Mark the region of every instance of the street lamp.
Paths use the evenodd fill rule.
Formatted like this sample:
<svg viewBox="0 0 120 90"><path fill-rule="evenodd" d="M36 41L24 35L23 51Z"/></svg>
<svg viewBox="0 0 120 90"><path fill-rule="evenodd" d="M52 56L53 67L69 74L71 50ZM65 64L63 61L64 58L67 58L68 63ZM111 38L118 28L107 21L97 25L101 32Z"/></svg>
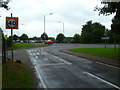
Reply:
<svg viewBox="0 0 120 90"><path fill-rule="evenodd" d="M45 19L46 15L52 15L54 13L50 13L45 15L44 13L44 43L45 41L45 24L46 22L45 21L46 17Z"/></svg>
<svg viewBox="0 0 120 90"><path fill-rule="evenodd" d="M63 35L64 33L64 22L60 22L60 21L57 23L62 23L63 25Z"/></svg>

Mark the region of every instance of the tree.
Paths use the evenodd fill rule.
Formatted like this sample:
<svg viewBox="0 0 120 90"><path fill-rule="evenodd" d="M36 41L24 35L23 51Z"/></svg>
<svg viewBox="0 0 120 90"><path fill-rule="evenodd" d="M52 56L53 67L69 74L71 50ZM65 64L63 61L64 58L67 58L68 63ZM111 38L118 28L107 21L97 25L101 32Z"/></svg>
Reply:
<svg viewBox="0 0 120 90"><path fill-rule="evenodd" d="M14 35L13 36L13 40L15 40L15 43L19 38L16 34Z"/></svg>
<svg viewBox="0 0 120 90"><path fill-rule="evenodd" d="M102 42L101 37L105 36L104 35L105 30L105 26L101 25L102 24L95 22L96 23L92 23L92 21L88 21L85 25L83 25L81 36L81 41L84 43L101 43Z"/></svg>
<svg viewBox="0 0 120 90"><path fill-rule="evenodd" d="M48 40L48 35L44 32L41 36L42 40Z"/></svg>
<svg viewBox="0 0 120 90"><path fill-rule="evenodd" d="M20 40L28 40L28 38L27 34L22 34L20 38Z"/></svg>
<svg viewBox="0 0 120 90"><path fill-rule="evenodd" d="M84 44L85 43L89 42L90 44L92 37L91 35L92 31L92 21L88 21L85 26L84 24L83 26L81 36L81 40Z"/></svg>
<svg viewBox="0 0 120 90"><path fill-rule="evenodd" d="M5 0L7 1L0 0L0 7L2 7L8 10L10 9L8 5L7 4L11 1L9 0Z"/></svg>
<svg viewBox="0 0 120 90"><path fill-rule="evenodd" d="M49 40L53 41L51 42L56 42L55 38L53 37L49 37Z"/></svg>
<svg viewBox="0 0 120 90"><path fill-rule="evenodd" d="M59 34L58 34L56 39L58 43L63 43L65 36L61 33Z"/></svg>
<svg viewBox="0 0 120 90"><path fill-rule="evenodd" d="M99 11L99 15L102 14L107 16L108 15L115 14L114 18L112 19L112 23L115 24L120 24L120 1L118 0L118 2L100 2L105 5L101 8L97 6L95 7L95 11ZM120 35L118 35L119 29L117 33L118 34L112 34L111 30L109 33L109 34L112 39L109 40L111 43L112 42L115 40L115 42L116 42L120 43ZM114 40L113 40L113 37L114 37ZM118 26L117 28L119 28ZM103 1L104 1L105 0L103 0ZM112 36L111 37L111 35L112 35ZM116 38L116 41L115 39ZM113 41L111 41L110 40L111 40Z"/></svg>
<svg viewBox="0 0 120 90"><path fill-rule="evenodd" d="M70 43L72 43L73 41L73 37L65 37L63 42L68 43L72 42Z"/></svg>
<svg viewBox="0 0 120 90"><path fill-rule="evenodd" d="M9 37L6 41L6 44L7 48L11 47L12 46L11 39L12 39L10 35Z"/></svg>
<svg viewBox="0 0 120 90"><path fill-rule="evenodd" d="M73 38L73 42L76 43L80 43L80 35L79 34L75 34Z"/></svg>
<svg viewBox="0 0 120 90"><path fill-rule="evenodd" d="M119 24L118 23L120 24L120 1L116 2L102 2L100 3L105 5L101 8L97 6L95 7L95 11L99 11L99 15L102 14L107 16L111 14L115 13L115 15L112 21L114 25L115 24Z"/></svg>

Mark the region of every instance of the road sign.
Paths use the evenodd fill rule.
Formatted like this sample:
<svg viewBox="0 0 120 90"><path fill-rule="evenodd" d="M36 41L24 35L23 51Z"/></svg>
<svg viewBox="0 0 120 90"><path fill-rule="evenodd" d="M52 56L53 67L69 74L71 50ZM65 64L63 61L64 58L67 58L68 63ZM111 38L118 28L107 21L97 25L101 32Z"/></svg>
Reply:
<svg viewBox="0 0 120 90"><path fill-rule="evenodd" d="M100 39L104 40L108 40L110 38L108 37L103 37Z"/></svg>
<svg viewBox="0 0 120 90"><path fill-rule="evenodd" d="M6 29L18 29L18 17L6 17Z"/></svg>

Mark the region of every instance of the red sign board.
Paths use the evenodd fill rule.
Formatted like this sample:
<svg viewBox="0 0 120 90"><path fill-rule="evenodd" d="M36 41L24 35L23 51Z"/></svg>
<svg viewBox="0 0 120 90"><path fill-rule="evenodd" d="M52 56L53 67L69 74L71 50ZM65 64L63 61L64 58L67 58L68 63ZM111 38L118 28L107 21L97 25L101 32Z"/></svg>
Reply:
<svg viewBox="0 0 120 90"><path fill-rule="evenodd" d="M6 29L18 29L18 17L6 17Z"/></svg>

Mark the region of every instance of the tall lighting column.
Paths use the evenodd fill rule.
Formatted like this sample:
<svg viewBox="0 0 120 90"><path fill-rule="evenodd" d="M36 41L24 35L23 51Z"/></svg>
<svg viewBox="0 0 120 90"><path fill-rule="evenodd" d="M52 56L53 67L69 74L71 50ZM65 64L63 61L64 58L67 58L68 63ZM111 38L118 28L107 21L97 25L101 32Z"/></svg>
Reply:
<svg viewBox="0 0 120 90"><path fill-rule="evenodd" d="M63 36L64 34L64 22L59 21L58 23L62 23L63 25Z"/></svg>
<svg viewBox="0 0 120 90"><path fill-rule="evenodd" d="M50 13L48 14L44 14L44 43L45 41L45 29L46 19L46 15L52 15L54 13Z"/></svg>

